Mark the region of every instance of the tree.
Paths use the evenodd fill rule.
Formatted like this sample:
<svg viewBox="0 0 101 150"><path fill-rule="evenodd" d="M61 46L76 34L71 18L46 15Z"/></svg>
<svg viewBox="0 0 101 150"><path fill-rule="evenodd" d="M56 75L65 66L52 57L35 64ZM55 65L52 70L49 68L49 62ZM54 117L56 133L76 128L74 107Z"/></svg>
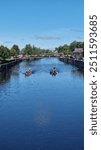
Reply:
<svg viewBox="0 0 101 150"><path fill-rule="evenodd" d="M10 58L10 50L8 48L1 45L0 48L0 55L1 59L6 60L4 59Z"/></svg>
<svg viewBox="0 0 101 150"><path fill-rule="evenodd" d="M12 47L10 53L11 51L11 56L15 56L19 55L20 51L19 47L17 47L19 46L14 44Z"/></svg>
<svg viewBox="0 0 101 150"><path fill-rule="evenodd" d="M11 54L11 56L16 56L17 54L16 50L12 48L10 52Z"/></svg>
<svg viewBox="0 0 101 150"><path fill-rule="evenodd" d="M26 44L25 48L23 49L24 53L24 54L31 55L33 53L33 49L31 45L30 44Z"/></svg>
<svg viewBox="0 0 101 150"><path fill-rule="evenodd" d="M66 55L70 53L69 49L69 45L65 44L66 45L60 46L54 49L58 51L58 53L62 52Z"/></svg>
<svg viewBox="0 0 101 150"><path fill-rule="evenodd" d="M80 42L74 41L70 44L70 51L74 51L75 48L83 48L84 50L84 42Z"/></svg>

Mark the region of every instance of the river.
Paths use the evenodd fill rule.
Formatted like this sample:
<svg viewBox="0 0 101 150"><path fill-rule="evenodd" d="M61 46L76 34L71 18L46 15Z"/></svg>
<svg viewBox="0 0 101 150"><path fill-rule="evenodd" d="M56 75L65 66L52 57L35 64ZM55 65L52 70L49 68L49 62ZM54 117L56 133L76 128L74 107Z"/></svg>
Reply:
<svg viewBox="0 0 101 150"><path fill-rule="evenodd" d="M7 72L0 74L0 150L83 150L84 144L84 81L83 74L74 67L68 64L63 63L56 58L44 58L27 62L26 61L22 62L18 65L17 65ZM52 67L56 67L59 73L55 76L51 76L49 72ZM24 72L30 68L33 70L33 74L29 77L25 77Z"/></svg>

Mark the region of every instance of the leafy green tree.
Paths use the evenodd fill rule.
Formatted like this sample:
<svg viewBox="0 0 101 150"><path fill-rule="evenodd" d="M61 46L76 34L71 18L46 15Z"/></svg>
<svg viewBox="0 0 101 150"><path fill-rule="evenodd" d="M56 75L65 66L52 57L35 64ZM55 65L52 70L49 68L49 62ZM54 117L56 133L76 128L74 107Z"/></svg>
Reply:
<svg viewBox="0 0 101 150"><path fill-rule="evenodd" d="M11 56L17 56L17 53L15 49L11 48L11 52L10 50Z"/></svg>
<svg viewBox="0 0 101 150"><path fill-rule="evenodd" d="M83 48L84 50L84 42L80 42L74 41L70 44L70 51L74 51L75 48Z"/></svg>
<svg viewBox="0 0 101 150"><path fill-rule="evenodd" d="M10 51L6 46L5 48L2 44L0 47L0 57L3 61L4 60L8 58L10 58Z"/></svg>
<svg viewBox="0 0 101 150"><path fill-rule="evenodd" d="M57 50L59 54L60 53L63 52L65 54L69 54L70 52L69 46L66 44L62 46L60 46L54 50Z"/></svg>
<svg viewBox="0 0 101 150"><path fill-rule="evenodd" d="M17 47L19 46L14 44L12 47L10 53L11 51L11 56L15 56L19 55L20 51L19 47Z"/></svg>
<svg viewBox="0 0 101 150"><path fill-rule="evenodd" d="M24 54L30 55L33 54L33 49L31 45L30 44L26 44L26 45L23 50Z"/></svg>

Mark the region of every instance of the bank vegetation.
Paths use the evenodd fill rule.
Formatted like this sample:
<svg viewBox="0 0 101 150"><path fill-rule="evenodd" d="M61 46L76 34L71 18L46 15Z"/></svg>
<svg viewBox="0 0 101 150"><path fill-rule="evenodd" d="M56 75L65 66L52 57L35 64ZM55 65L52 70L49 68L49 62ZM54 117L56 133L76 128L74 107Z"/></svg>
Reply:
<svg viewBox="0 0 101 150"><path fill-rule="evenodd" d="M58 47L57 47L53 50L39 48L35 46L33 46L30 44L26 44L24 48L20 49L18 45L14 44L11 48L9 48L3 45L0 46L0 62L1 64L6 62L10 60L19 56L20 55L39 55L50 54L52 55L56 53L63 53L65 55L71 55L75 49L76 48L82 48L84 51L84 42L80 41L72 41L74 42L70 43L70 45L64 44L66 45L62 45Z"/></svg>

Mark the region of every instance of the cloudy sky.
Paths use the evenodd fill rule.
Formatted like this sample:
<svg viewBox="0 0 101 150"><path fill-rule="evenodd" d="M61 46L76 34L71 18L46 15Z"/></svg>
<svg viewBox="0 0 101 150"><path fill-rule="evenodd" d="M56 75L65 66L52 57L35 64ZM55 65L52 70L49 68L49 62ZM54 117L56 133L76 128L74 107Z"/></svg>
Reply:
<svg viewBox="0 0 101 150"><path fill-rule="evenodd" d="M36 46L43 48L46 48L53 49L59 45L68 44L75 40L80 41L82 41L84 37L84 7L83 0L31 0L0 0L0 45L2 44L6 46L10 47L14 44L19 44L20 48L24 47L24 45L29 43Z"/></svg>

